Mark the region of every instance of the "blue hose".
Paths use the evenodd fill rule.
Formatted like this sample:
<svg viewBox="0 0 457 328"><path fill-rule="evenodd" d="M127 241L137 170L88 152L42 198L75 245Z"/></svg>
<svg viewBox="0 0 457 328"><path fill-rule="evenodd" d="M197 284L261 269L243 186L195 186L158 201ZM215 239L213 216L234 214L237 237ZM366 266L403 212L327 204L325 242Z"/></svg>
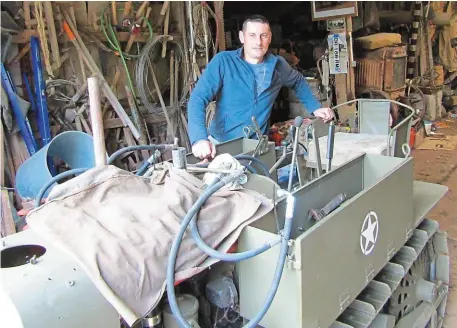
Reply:
<svg viewBox="0 0 457 328"><path fill-rule="evenodd" d="M110 165L121 155L126 152L140 150L161 150L172 149L173 145L161 144L157 145L138 145L125 147L120 149L114 153L108 158L108 163L106 164Z"/></svg>
<svg viewBox="0 0 457 328"><path fill-rule="evenodd" d="M241 166L242 165L249 171L254 174L257 174L257 170L254 169L251 165L247 164L242 164L241 162Z"/></svg>
<svg viewBox="0 0 457 328"><path fill-rule="evenodd" d="M78 174L81 174L85 172L91 168L77 168L79 169L74 169L67 171L66 171L55 176L44 185L40 190L35 200L35 208L39 207L41 203L43 196L50 187L55 183L67 177Z"/></svg>
<svg viewBox="0 0 457 328"><path fill-rule="evenodd" d="M144 161L142 165L138 170L136 174L138 176L142 176L143 174L147 169L151 163L147 160L145 161Z"/></svg>
<svg viewBox="0 0 457 328"><path fill-rule="evenodd" d="M238 154L240 155L235 155L234 158L238 160L247 160L251 161L255 163L261 168L263 172L266 177L271 178L271 176L269 172L269 170L264 163L257 158L252 156L243 154Z"/></svg>
<svg viewBox="0 0 457 328"><path fill-rule="evenodd" d="M271 248L279 243L280 239L273 242L267 243L256 249L251 250L244 252L233 254L219 252L207 245L201 237L199 233L198 228L196 221L196 217L195 215L189 223L191 230L192 236L200 249L209 256L223 261L232 262L237 262L245 260L251 258L260 254Z"/></svg>
<svg viewBox="0 0 457 328"><path fill-rule="evenodd" d="M80 174L90 169L91 168L80 168L76 169L73 169L59 174L55 176L44 185L40 190L35 200L35 207L39 207L41 203L43 196L50 187L55 183L63 179L72 175ZM162 144L158 145L140 145L130 146L122 148L111 155L108 159L108 165L112 165L112 164L118 157L124 153L129 151L142 150L164 150L171 147L173 145Z"/></svg>
<svg viewBox="0 0 457 328"><path fill-rule="evenodd" d="M187 227L206 201L214 193L228 183L237 178L237 174L232 174L223 178L216 178L214 182L210 184L184 217L179 230L173 242L168 260L166 281L167 285L167 294L169 303L172 311L180 326L184 328L192 328L185 318L182 314L177 303L174 287L174 283L175 267L178 253L181 242ZM278 288L287 256L289 238L291 233L295 202L294 197L289 194L287 198L287 204L284 230L284 234L281 240L281 248L274 277L265 302L260 311L245 327L250 328L256 327L270 307Z"/></svg>

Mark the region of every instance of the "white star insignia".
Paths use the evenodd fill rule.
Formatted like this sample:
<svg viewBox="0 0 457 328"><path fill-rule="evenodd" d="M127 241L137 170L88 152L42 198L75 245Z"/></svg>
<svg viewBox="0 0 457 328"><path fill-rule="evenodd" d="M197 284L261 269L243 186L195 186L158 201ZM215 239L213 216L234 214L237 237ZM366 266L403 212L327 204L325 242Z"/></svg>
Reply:
<svg viewBox="0 0 457 328"><path fill-rule="evenodd" d="M362 252L366 255L370 254L374 248L378 235L378 220L376 212L370 212L366 217L364 221L362 226L362 230L360 240L360 245Z"/></svg>

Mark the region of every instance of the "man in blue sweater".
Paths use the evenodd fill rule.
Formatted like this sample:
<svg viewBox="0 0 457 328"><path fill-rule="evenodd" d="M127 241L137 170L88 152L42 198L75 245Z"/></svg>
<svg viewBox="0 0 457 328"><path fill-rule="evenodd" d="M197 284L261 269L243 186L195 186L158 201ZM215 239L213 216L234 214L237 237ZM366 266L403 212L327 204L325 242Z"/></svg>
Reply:
<svg viewBox="0 0 457 328"><path fill-rule="evenodd" d="M194 156L203 159L214 158L216 154L215 149L215 144L244 136L243 127L252 125L251 117L255 116L263 134L267 133L272 107L281 87L285 86L293 89L297 97L309 112L327 122L335 118L332 110L328 108L321 108L320 104L313 95L311 89L302 74L290 67L283 57L267 53L271 40L271 33L269 23L263 16L256 15L250 17L243 22L243 29L239 33L239 37L244 46L237 50L220 52L214 56L207 66L191 94L188 104L188 130ZM216 104L215 115L207 131L206 122L206 108L216 97ZM251 127L252 137L256 135Z"/></svg>

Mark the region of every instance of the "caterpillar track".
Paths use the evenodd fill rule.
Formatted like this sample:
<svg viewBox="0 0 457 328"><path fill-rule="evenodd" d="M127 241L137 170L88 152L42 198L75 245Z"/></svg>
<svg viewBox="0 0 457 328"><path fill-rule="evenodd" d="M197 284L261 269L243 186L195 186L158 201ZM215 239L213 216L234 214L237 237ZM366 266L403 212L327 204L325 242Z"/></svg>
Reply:
<svg viewBox="0 0 457 328"><path fill-rule="evenodd" d="M449 284L449 258L446 233L439 231L438 223L434 220L424 219L404 245L348 307L343 312L330 328L405 328L418 327L437 328L442 327Z"/></svg>

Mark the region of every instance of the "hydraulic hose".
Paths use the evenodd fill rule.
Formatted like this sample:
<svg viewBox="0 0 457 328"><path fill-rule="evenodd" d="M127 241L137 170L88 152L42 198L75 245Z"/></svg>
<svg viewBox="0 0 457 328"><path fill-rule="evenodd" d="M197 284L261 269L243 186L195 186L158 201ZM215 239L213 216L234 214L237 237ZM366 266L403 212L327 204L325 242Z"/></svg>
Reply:
<svg viewBox="0 0 457 328"><path fill-rule="evenodd" d="M242 171L238 171L221 179L218 175L197 200L183 219L179 230L174 240L169 254L166 274L167 294L169 303L173 313L175 315L178 322L181 327L192 328L192 326L188 324L186 320L179 309L176 298L174 287L174 283L175 269L178 252L185 232L186 232L187 227L194 216L200 209L206 201L208 199L216 192L225 185L237 178Z"/></svg>
<svg viewBox="0 0 457 328"><path fill-rule="evenodd" d="M50 187L55 183L69 176L83 173L90 169L91 168L77 168L79 169L74 169L67 171L66 171L55 176L44 185L40 190L35 200L35 208L39 207L41 203L43 196Z"/></svg>
<svg viewBox="0 0 457 328"><path fill-rule="evenodd" d="M233 254L219 252L207 245L204 240L200 236L196 220L196 214L189 223L191 230L192 236L200 249L209 256L223 261L232 262L239 262L251 258L260 254L264 252L274 246L280 243L281 239L269 242L256 249L251 250L244 252Z"/></svg>
<svg viewBox="0 0 457 328"><path fill-rule="evenodd" d="M184 217L176 237L173 242L171 250L169 255L167 267L167 275L166 279L168 300L172 311L177 320L180 327L187 328L192 328L185 318L182 314L177 303L174 287L174 283L175 267L178 253L181 242L187 227L206 201L213 194L225 185L237 178L240 173L239 171L221 179L218 177L208 187L195 203ZM268 292L265 302L260 311L244 328L252 328L256 327L270 307L278 288L287 256L289 238L291 233L293 216L294 214L295 200L293 196L289 193L287 197L287 204L285 222L283 234L281 241L281 248L272 284Z"/></svg>
<svg viewBox="0 0 457 328"><path fill-rule="evenodd" d="M73 169L59 174L54 177L45 184L40 190L35 200L35 207L39 207L41 203L43 196L50 187L55 183L59 181L72 175L80 174L90 169L91 168L80 168L76 169ZM169 144L162 144L158 145L142 145L130 146L122 148L111 155L108 159L108 165L112 165L113 162L121 155L126 152L138 150L159 150L172 149L173 145Z"/></svg>
<svg viewBox="0 0 457 328"><path fill-rule="evenodd" d="M248 160L256 163L261 169L266 177L271 178L271 176L269 172L269 170L264 163L257 158L249 155L241 154L239 154L234 156L234 158L238 160Z"/></svg>
<svg viewBox="0 0 457 328"><path fill-rule="evenodd" d="M118 157L126 152L140 150L162 150L171 149L175 146L171 144L161 144L157 145L138 145L125 147L121 149L120 149L111 155L108 159L108 165L111 165Z"/></svg>
<svg viewBox="0 0 457 328"><path fill-rule="evenodd" d="M138 170L136 174L138 176L144 175L143 174L147 169L151 163L150 163L147 159Z"/></svg>

